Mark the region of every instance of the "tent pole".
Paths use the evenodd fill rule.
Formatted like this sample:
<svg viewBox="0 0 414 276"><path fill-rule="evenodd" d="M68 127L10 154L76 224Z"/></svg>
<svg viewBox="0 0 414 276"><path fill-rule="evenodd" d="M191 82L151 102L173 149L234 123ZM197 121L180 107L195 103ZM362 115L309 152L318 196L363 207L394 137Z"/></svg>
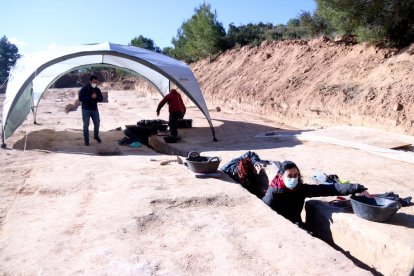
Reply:
<svg viewBox="0 0 414 276"><path fill-rule="evenodd" d="M33 124L36 124L36 118L37 108L36 106L35 108L34 102L34 98L33 87L31 91L32 104L31 109L33 116L34 119ZM36 108L36 110L34 109Z"/></svg>
<svg viewBox="0 0 414 276"><path fill-rule="evenodd" d="M4 130L2 127L2 141L1 148L3 149L7 148L6 147L4 136Z"/></svg>
<svg viewBox="0 0 414 276"><path fill-rule="evenodd" d="M213 142L218 142L218 141L215 135L215 131L213 126L210 126L213 136Z"/></svg>
<svg viewBox="0 0 414 276"><path fill-rule="evenodd" d="M33 124L37 124L36 120L37 114L38 106L33 106L32 109L34 120L33 119Z"/></svg>
<svg viewBox="0 0 414 276"><path fill-rule="evenodd" d="M213 142L218 142L218 141L215 135L215 130L211 121L212 120L208 120L208 122L210 126L211 131L213 136Z"/></svg>

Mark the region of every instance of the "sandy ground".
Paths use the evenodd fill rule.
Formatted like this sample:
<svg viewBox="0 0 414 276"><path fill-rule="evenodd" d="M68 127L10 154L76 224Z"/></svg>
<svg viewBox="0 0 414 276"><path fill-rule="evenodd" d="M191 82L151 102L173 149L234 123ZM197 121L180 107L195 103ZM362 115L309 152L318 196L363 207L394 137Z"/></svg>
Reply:
<svg viewBox="0 0 414 276"><path fill-rule="evenodd" d="M83 147L80 110L65 114L65 105L74 101L76 90L49 90L39 108L36 126L31 123L31 116L7 142L8 149L0 151L0 178L2 182L0 190L0 271L4 274L54 275L65 274L170 275L299 275L303 274L314 275L367 275L371 273L356 266L343 254L322 241L311 236L275 213L254 196L228 179L196 179L186 167L175 163L164 166L159 165L162 160L172 160L176 157L158 154L145 147L136 149L116 146L116 140L123 137L122 132L110 130L128 124L133 124L142 119L155 119L155 108L160 99L158 95L135 91L109 91L110 102L100 106L102 126L101 138L105 141L100 145L92 142L90 147ZM255 150L263 159L276 160L292 159L298 163L308 183L315 170L338 173L343 178L362 183L373 192L393 191L405 196L414 194L414 165L350 148L316 142L254 138L255 134L280 129L299 131L266 118L232 112L212 112L219 142L213 144L206 121L196 108L189 107L187 116L194 120L194 129L179 131L184 140L175 147L221 157L223 163L247 150ZM403 210L412 218L414 214L413 206ZM166 119L168 115L165 107L160 117Z"/></svg>

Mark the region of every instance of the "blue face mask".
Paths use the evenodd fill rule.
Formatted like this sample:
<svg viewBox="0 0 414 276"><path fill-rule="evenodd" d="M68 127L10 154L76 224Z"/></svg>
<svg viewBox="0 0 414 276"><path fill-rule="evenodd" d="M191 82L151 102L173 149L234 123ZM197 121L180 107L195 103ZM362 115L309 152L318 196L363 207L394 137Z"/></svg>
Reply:
<svg viewBox="0 0 414 276"><path fill-rule="evenodd" d="M298 182L298 178L293 178L283 177L283 181L285 185L288 189L292 190L297 187Z"/></svg>

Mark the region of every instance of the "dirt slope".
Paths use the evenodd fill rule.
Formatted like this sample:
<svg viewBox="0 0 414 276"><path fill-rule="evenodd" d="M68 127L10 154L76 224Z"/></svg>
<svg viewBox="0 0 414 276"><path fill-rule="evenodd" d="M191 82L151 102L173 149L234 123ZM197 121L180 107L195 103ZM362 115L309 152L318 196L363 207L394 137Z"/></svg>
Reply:
<svg viewBox="0 0 414 276"><path fill-rule="evenodd" d="M414 135L414 112L414 78L412 73L414 69L414 45L400 51L393 49L380 49L373 46L361 45L348 45L321 37L315 40L303 41L265 42L259 47L245 47L228 51L213 61L203 60L191 65L210 107L218 106L230 109L261 114L299 127L315 127L340 124L361 125Z"/></svg>

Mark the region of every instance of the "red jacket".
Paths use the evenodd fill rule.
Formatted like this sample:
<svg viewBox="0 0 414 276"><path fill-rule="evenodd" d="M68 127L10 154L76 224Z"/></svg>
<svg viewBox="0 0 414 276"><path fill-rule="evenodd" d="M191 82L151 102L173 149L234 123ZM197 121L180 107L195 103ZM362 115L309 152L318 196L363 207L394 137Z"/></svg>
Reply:
<svg viewBox="0 0 414 276"><path fill-rule="evenodd" d="M168 94L162 99L158 105L157 110L158 113L165 104L166 103L168 103L169 107L169 112L174 112L179 111L183 113L183 115L185 114L186 110L186 108L184 104L180 94L178 92L174 91L170 91L170 93Z"/></svg>
<svg viewBox="0 0 414 276"><path fill-rule="evenodd" d="M270 184L270 186L278 189L284 189L286 188L284 182L283 183L283 179L280 178L279 174L277 174L273 179Z"/></svg>

